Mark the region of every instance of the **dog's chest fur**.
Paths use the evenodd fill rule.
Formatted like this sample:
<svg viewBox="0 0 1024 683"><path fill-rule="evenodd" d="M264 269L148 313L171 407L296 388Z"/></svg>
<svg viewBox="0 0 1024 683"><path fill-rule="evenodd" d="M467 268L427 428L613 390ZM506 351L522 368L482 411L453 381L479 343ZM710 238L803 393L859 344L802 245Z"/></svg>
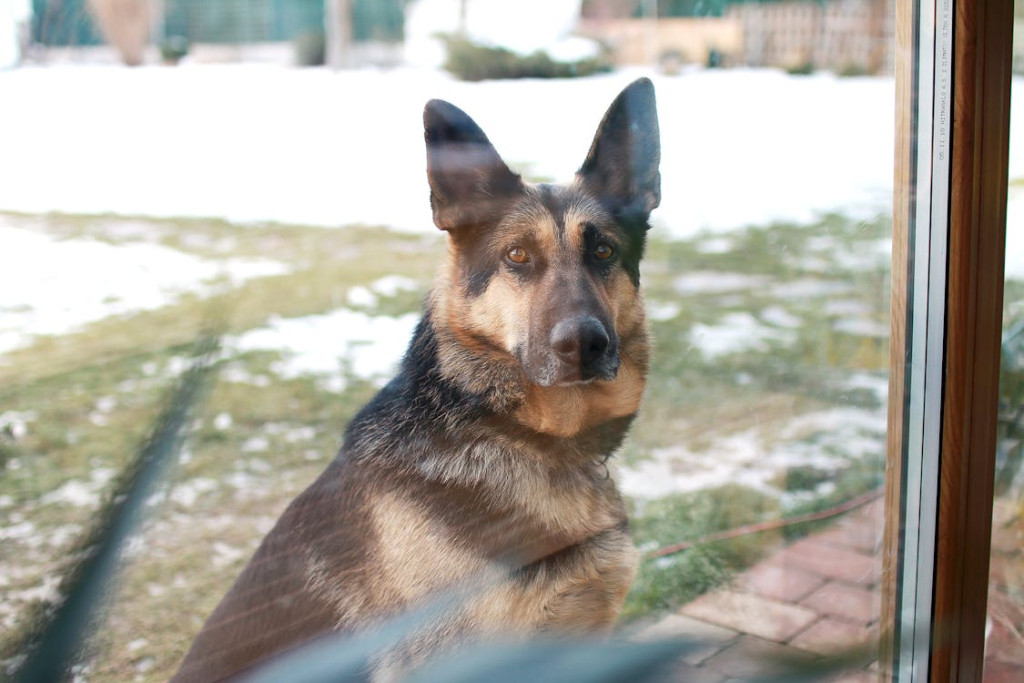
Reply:
<svg viewBox="0 0 1024 683"><path fill-rule="evenodd" d="M466 631L479 632L507 629L529 632L554 620L567 621L566 607L559 608L560 595L589 583L609 583L615 596L602 597L587 609L576 605L573 618L581 631L610 625L633 572L635 553L627 533L624 508L602 461L620 442L631 418L613 420L568 439L534 432L489 409L485 398L465 393L442 377L437 363L426 363L414 356L401 373L351 424L341 458L310 491L322 490L325 499L343 499L361 508L363 550L360 570L338 564L337 552L309 538L306 552L314 588L336 606L339 625L351 625L385 611L399 610L461 579L474 579L503 566L508 577L460 616ZM412 347L429 355L436 343L429 317L420 328ZM373 598L353 600L351 579L357 573L365 578L361 593Z"/></svg>

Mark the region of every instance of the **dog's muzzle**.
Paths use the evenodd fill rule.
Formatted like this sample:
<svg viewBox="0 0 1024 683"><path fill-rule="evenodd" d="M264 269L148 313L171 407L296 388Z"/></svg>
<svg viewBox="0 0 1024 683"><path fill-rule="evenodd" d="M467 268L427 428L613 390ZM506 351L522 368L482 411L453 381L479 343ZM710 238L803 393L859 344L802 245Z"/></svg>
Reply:
<svg viewBox="0 0 1024 683"><path fill-rule="evenodd" d="M616 341L602 322L593 316L586 316L562 320L555 325L551 332L549 342L553 358L544 384L557 384L581 382L588 382L595 379L610 380L616 376L619 364L619 356Z"/></svg>

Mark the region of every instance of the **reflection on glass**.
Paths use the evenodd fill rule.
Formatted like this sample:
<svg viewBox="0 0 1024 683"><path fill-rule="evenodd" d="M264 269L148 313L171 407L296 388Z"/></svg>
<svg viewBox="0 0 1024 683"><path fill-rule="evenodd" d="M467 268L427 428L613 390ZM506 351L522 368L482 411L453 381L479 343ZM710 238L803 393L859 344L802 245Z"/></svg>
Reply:
<svg viewBox="0 0 1024 683"><path fill-rule="evenodd" d="M1023 51L1020 46L1024 5L1018 2L1015 6L1014 44L1014 73L1011 97L1011 115L1003 328L994 508L993 515L984 681L991 683L1019 680L1024 676L1024 554L1020 551L1024 545L1024 194L1021 187L1024 182L1024 101L1024 80L1020 78Z"/></svg>
<svg viewBox="0 0 1024 683"><path fill-rule="evenodd" d="M95 64L117 55L97 45L105 35L127 61L138 57L114 15L84 26L82 17L37 12L25 26L52 66L0 71L0 91L13 106L0 133L0 253L20 255L0 268L0 505L5 521L0 552L0 658L15 660L18 638L57 597L69 557L184 364L185 344L211 310L227 312L231 324L219 378L195 423L173 479L153 501L151 518L127 554L115 599L78 672L85 681L167 680L205 620L287 504L321 472L337 450L341 429L395 371L446 246L430 217L420 114L428 98L448 99L475 117L508 163L529 182L570 181L611 98L639 75L654 80L662 131L662 203L653 215L642 279L654 347L650 378L639 416L611 468L630 509L632 534L644 557L622 613L623 632L697 637L708 645L686 657L679 671L719 680L774 670L780 655L816 656L871 642L876 638L887 396L893 93L888 3L714 3L714 16L693 17L698 2L452 2L326 3L350 7L349 41L340 46L319 32L324 3L166 2L148 58L169 64L135 70ZM337 71L291 67L326 60L345 67ZM497 79L529 66L531 79ZM869 677L870 655L853 677Z"/></svg>

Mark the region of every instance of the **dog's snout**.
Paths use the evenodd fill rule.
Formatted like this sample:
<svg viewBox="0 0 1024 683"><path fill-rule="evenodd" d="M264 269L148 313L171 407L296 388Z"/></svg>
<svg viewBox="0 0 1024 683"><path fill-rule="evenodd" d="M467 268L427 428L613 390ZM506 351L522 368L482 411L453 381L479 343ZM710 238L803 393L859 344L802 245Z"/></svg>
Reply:
<svg viewBox="0 0 1024 683"><path fill-rule="evenodd" d="M585 366L602 357L608 348L610 341L609 336L603 324L594 317L580 318L560 321L552 330L551 339L552 348L559 358L565 362L576 363Z"/></svg>

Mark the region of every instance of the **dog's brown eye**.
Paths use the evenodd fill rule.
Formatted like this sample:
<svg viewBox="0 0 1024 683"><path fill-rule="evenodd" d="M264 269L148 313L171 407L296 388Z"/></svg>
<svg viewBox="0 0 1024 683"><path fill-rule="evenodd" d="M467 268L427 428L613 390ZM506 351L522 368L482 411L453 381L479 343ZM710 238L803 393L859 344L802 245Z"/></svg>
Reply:
<svg viewBox="0 0 1024 683"><path fill-rule="evenodd" d="M596 258L600 260L606 260L612 256L614 252L613 248L609 245L605 243L599 243L595 248L593 253Z"/></svg>
<svg viewBox="0 0 1024 683"><path fill-rule="evenodd" d="M530 256L526 250L518 246L510 248L506 254L507 258L514 263L519 264L524 264L530 261Z"/></svg>

